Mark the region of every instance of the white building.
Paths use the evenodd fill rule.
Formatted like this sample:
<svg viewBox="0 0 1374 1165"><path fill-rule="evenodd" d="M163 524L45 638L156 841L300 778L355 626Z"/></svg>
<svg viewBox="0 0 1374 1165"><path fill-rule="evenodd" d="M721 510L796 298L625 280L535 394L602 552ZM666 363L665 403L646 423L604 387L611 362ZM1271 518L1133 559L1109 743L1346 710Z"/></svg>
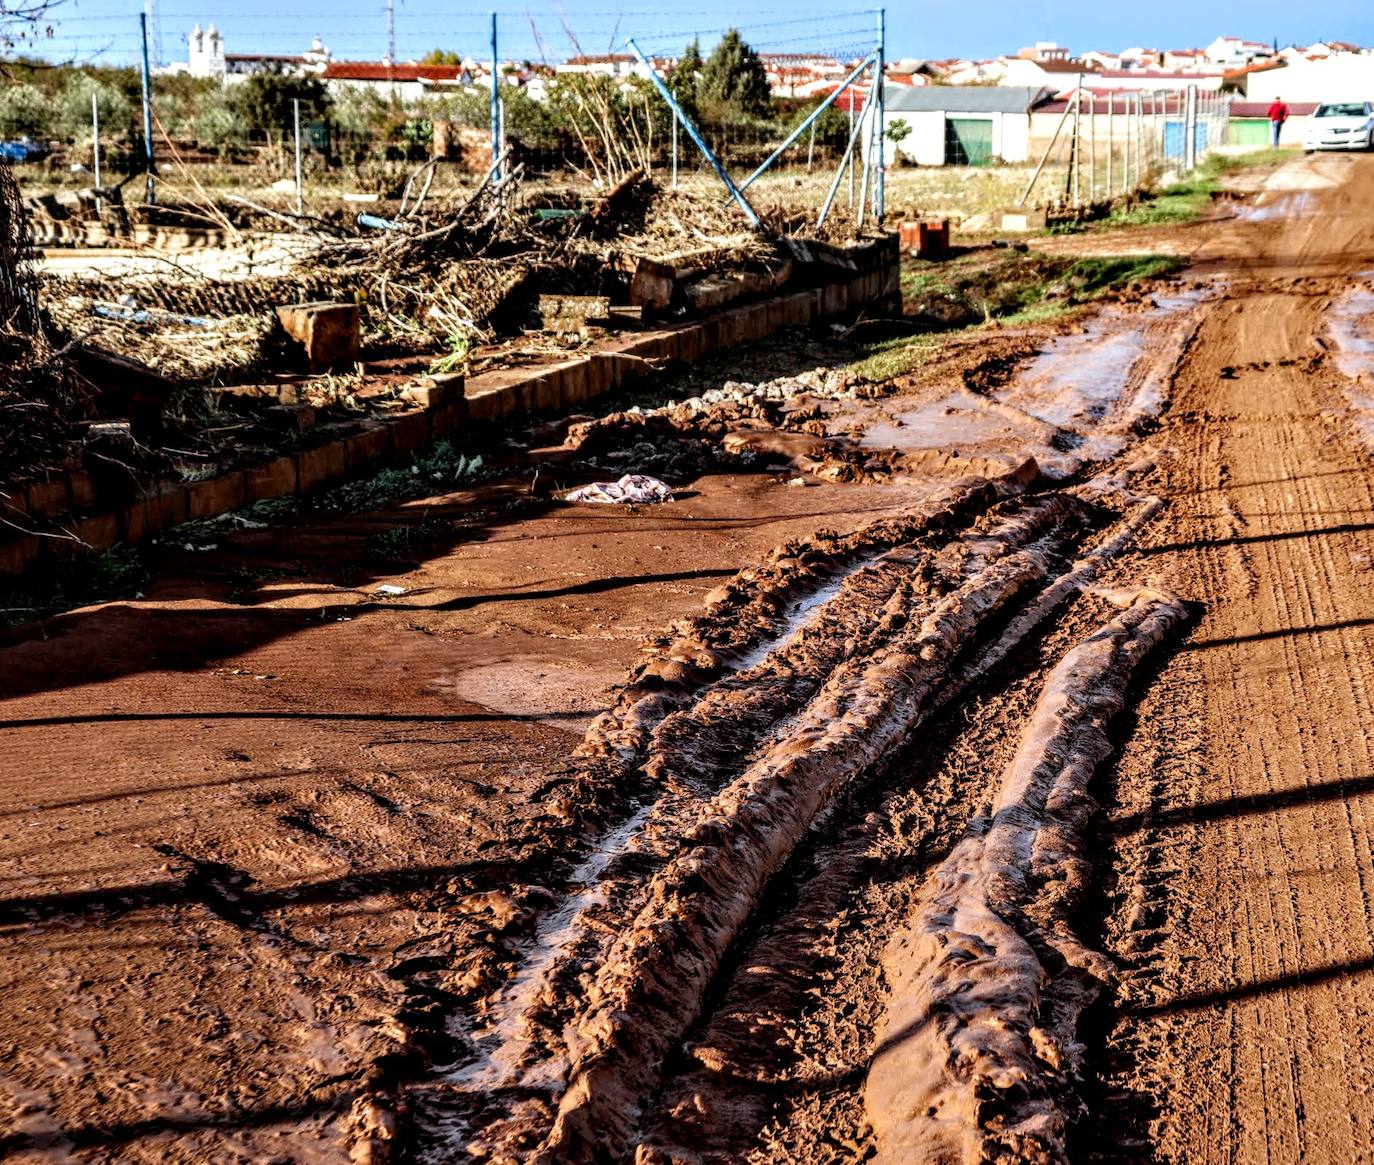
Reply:
<svg viewBox="0 0 1374 1165"><path fill-rule="evenodd" d="M1030 155L1031 110L1051 95L1047 89L1032 87L971 87L935 86L915 88L888 84L884 91L884 149L889 164L899 155L926 166L977 164L998 161L1018 163L1027 161ZM909 130L899 143L891 141L887 133L900 121Z"/></svg>
<svg viewBox="0 0 1374 1165"><path fill-rule="evenodd" d="M198 21L189 36L188 59L188 72L190 76L198 78L224 77L226 66L222 34L217 29L215 24L212 20L208 28L203 31Z"/></svg>
<svg viewBox="0 0 1374 1165"><path fill-rule="evenodd" d="M1204 49L1208 63L1227 68L1241 68L1257 59L1274 55L1272 47L1262 42L1244 40L1236 37L1220 36Z"/></svg>
<svg viewBox="0 0 1374 1165"><path fill-rule="evenodd" d="M1246 77L1246 92L1251 102L1270 102L1279 97L1291 104L1374 100L1374 56L1366 54L1340 54L1324 58L1291 60L1284 66L1252 72Z"/></svg>

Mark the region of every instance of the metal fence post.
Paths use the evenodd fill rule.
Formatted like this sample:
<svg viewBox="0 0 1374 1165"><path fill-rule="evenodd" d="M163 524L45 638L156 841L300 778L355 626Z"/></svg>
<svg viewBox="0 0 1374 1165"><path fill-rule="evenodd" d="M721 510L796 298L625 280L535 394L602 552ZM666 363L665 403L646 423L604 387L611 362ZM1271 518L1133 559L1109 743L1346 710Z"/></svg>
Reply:
<svg viewBox="0 0 1374 1165"><path fill-rule="evenodd" d="M1095 204L1097 200L1097 176L1096 95L1094 94L1091 99L1090 116L1090 158L1089 193L1090 201Z"/></svg>
<svg viewBox="0 0 1374 1165"><path fill-rule="evenodd" d="M672 126L671 149L671 186L675 191L678 187L678 152L679 130L677 119L673 117Z"/></svg>
<svg viewBox="0 0 1374 1165"><path fill-rule="evenodd" d="M102 214L103 208L103 203L99 192L101 187L100 128L99 123L98 100L98 92L93 90L91 96L91 105L93 136L93 155L94 181L96 192L95 204L98 216Z"/></svg>
<svg viewBox="0 0 1374 1165"><path fill-rule="evenodd" d="M156 203L152 111L147 19L147 13L140 13L141 52L141 86L142 96L145 164L146 168L145 191L145 201L150 205Z"/></svg>
<svg viewBox="0 0 1374 1165"><path fill-rule="evenodd" d="M874 198L874 209L877 226L881 228L885 212L885 15L885 9L879 8L877 14L877 60L875 71L877 90L877 101L875 109L877 153Z"/></svg>
<svg viewBox="0 0 1374 1165"><path fill-rule="evenodd" d="M302 151L300 120L300 102L298 98L293 98L294 140L295 181L296 191L296 211L298 215L303 213L303 184Z"/></svg>
<svg viewBox="0 0 1374 1165"><path fill-rule="evenodd" d="M1197 99L1198 93L1196 85L1190 85L1186 89L1184 123L1184 164L1185 172L1194 171L1196 164L1196 138L1195 131L1197 112Z"/></svg>
<svg viewBox="0 0 1374 1165"><path fill-rule="evenodd" d="M1071 176L1072 201L1075 207L1081 206L1081 157L1082 149L1081 126L1082 74L1079 72L1074 99L1074 113Z"/></svg>
<svg viewBox="0 0 1374 1165"><path fill-rule="evenodd" d="M1115 133L1115 91L1110 91L1108 95L1107 128L1106 190L1109 202L1114 196L1114 173Z"/></svg>
<svg viewBox="0 0 1374 1165"><path fill-rule="evenodd" d="M490 110L491 156L496 169L493 182L499 183L501 179L501 172L498 160L501 154L501 140L499 78L498 39L498 17L495 11L490 13L491 29L491 77Z"/></svg>
<svg viewBox="0 0 1374 1165"><path fill-rule="evenodd" d="M634 39L630 38L626 43L642 66L646 69L648 77L690 138L711 166L752 226L759 228L761 220L742 191L735 183L720 161L701 136L695 125L681 108L669 88L640 49Z"/></svg>

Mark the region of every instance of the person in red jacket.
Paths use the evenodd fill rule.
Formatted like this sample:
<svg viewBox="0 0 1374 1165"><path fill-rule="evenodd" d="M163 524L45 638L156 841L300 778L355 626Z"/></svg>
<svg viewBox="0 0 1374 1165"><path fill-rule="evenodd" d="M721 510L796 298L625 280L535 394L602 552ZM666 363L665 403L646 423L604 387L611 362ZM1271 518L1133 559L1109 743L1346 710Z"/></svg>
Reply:
<svg viewBox="0 0 1374 1165"><path fill-rule="evenodd" d="M1277 96L1267 111L1271 129L1271 147L1279 147L1282 128L1289 116L1289 107Z"/></svg>

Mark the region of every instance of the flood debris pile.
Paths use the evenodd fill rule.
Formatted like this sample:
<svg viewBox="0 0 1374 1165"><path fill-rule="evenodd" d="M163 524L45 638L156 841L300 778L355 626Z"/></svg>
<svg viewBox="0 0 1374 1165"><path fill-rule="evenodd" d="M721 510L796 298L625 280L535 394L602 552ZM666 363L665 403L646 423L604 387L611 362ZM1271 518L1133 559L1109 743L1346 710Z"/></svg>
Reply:
<svg viewBox="0 0 1374 1165"><path fill-rule="evenodd" d="M76 424L88 404L89 391L62 351L50 341L38 309L38 283L30 258L30 244L25 211L8 164L0 161L0 489L22 477L58 471L70 463L78 438Z"/></svg>

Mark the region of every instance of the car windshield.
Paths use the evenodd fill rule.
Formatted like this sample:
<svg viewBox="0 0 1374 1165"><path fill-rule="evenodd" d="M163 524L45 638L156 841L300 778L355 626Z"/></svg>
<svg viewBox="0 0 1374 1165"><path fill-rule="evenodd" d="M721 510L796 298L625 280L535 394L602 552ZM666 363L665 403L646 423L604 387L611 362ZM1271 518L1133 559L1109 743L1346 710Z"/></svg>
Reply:
<svg viewBox="0 0 1374 1165"><path fill-rule="evenodd" d="M1365 103L1346 103L1342 104L1329 104L1320 106L1317 110L1315 116L1319 118L1330 117L1359 117L1367 115L1369 111L1369 105Z"/></svg>

